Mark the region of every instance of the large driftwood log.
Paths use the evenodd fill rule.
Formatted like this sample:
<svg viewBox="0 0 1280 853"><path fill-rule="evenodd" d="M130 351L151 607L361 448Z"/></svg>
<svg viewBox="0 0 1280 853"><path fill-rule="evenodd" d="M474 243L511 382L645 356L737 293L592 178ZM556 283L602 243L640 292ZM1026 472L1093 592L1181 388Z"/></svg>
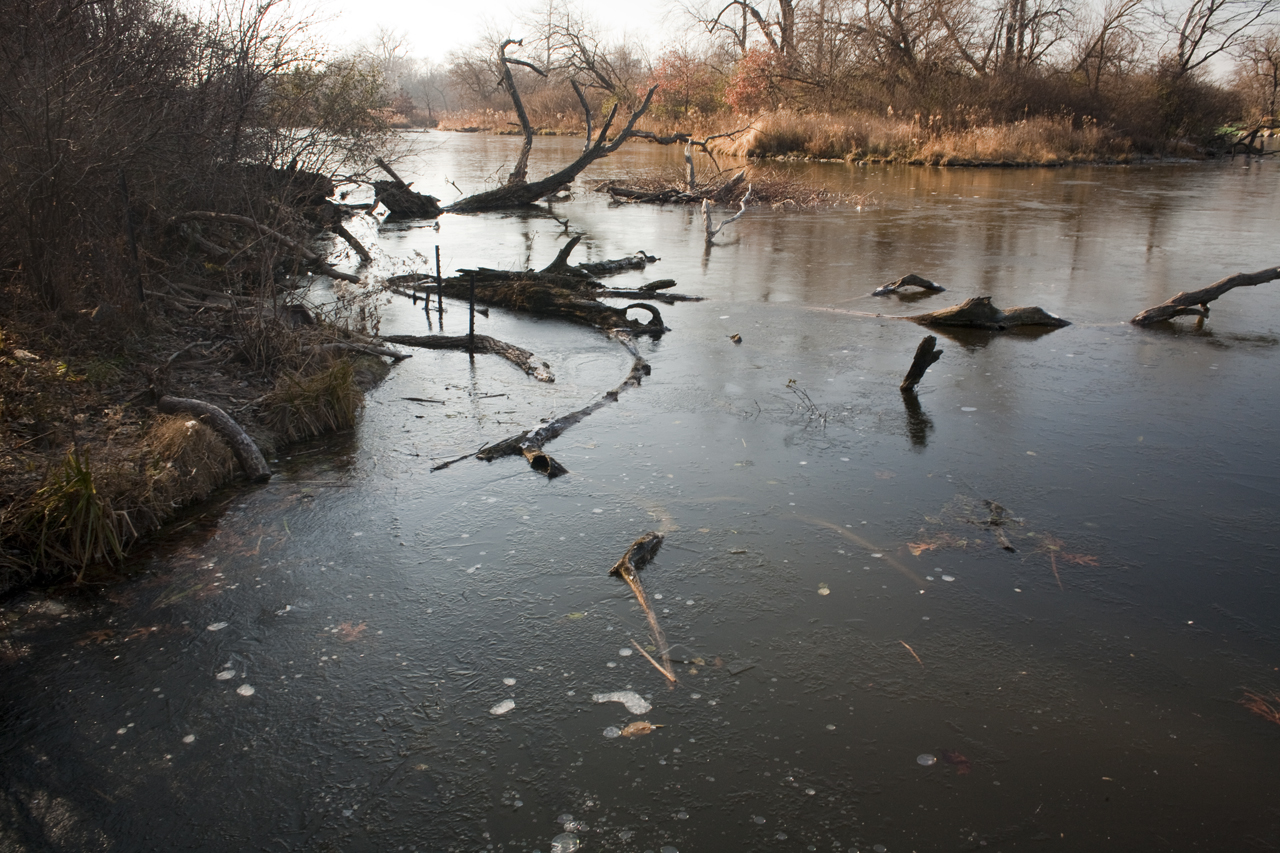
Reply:
<svg viewBox="0 0 1280 853"><path fill-rule="evenodd" d="M1069 321L1052 314L1038 307L1016 307L1003 311L991 304L991 296L970 298L961 304L925 314L903 318L925 326L962 327L996 331L1002 331L1021 326L1035 326L1062 327L1071 325Z"/></svg>
<svg viewBox="0 0 1280 853"><path fill-rule="evenodd" d="M269 479L272 473L256 444L231 416L219 407L195 399L181 398L165 395L157 401L157 408L164 414L183 414L196 417L215 431L229 444L249 480L262 481Z"/></svg>
<svg viewBox="0 0 1280 853"><path fill-rule="evenodd" d="M616 401L621 393L629 388L640 386L643 376L650 374L650 366L639 354L631 340L624 334L618 334L617 338L633 357L632 368L619 386L603 395L600 399L576 411L483 448L475 453L447 461L432 468L432 472L440 470L472 456L483 461L491 461L508 456L523 456L529 463L532 469L552 479L569 472L566 468L543 450L544 445L607 404Z"/></svg>
<svg viewBox="0 0 1280 853"><path fill-rule="evenodd" d="M554 376L545 360L535 363L533 353L489 336L476 334L474 338L474 352L499 355L518 367L528 375L540 381L549 383L554 382ZM469 335L449 336L440 335L428 336L400 335L388 335L380 338L389 343L438 350L443 349L467 351L471 348Z"/></svg>
<svg viewBox="0 0 1280 853"><path fill-rule="evenodd" d="M944 287L915 274L908 274L892 282L882 286L873 291L871 295L876 296L883 296L898 292L907 287L916 287L926 291L937 292L945 292Z"/></svg>
<svg viewBox="0 0 1280 853"><path fill-rule="evenodd" d="M1133 325L1143 326L1168 321L1180 316L1188 315L1207 318L1209 314L1209 303L1215 300L1234 288L1242 286L1254 286L1280 278L1280 265L1249 274L1239 273L1223 279L1205 288L1190 292L1181 292L1164 303L1145 310L1130 320Z"/></svg>
<svg viewBox="0 0 1280 853"><path fill-rule="evenodd" d="M936 348L937 338L932 335L926 335L919 344L911 365L900 387L900 392L913 392L927 370L941 358L943 351Z"/></svg>

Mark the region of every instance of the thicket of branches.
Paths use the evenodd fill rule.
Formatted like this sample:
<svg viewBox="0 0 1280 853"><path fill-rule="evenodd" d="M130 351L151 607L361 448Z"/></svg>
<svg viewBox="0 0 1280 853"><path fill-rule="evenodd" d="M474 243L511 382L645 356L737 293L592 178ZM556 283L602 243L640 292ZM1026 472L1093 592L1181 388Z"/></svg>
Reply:
<svg viewBox="0 0 1280 853"><path fill-rule="evenodd" d="M447 66L403 67L404 93L432 88L436 110L505 112L510 106L496 62L496 47L508 38L523 38L523 57L549 72L546 78L516 69L516 80L534 122L547 126L571 125L581 110L568 81L577 80L597 102L621 101L627 107L652 84L661 84L649 116L673 123L732 113L747 115L776 110L918 116L956 126L1009 122L1035 115L1112 124L1148 150L1179 140L1202 141L1229 119L1257 120L1275 115L1280 84L1280 0L1101 0L688 0L681 5L689 36L651 59L622 43L607 44L570 0L548 0L527 17L450 56Z"/></svg>
<svg viewBox="0 0 1280 853"><path fill-rule="evenodd" d="M204 17L194 17L177 0L2 0L5 35L0 40L0 196L0 281L14 297L29 297L47 309L62 310L109 305L128 314L143 300L145 287L177 260L172 217L192 210L234 212L280 227L290 203L317 192L316 171L329 174L372 154L385 129L370 108L381 105L383 86L376 67L355 61L325 63L306 46L305 25L283 15L281 0L228 0Z"/></svg>

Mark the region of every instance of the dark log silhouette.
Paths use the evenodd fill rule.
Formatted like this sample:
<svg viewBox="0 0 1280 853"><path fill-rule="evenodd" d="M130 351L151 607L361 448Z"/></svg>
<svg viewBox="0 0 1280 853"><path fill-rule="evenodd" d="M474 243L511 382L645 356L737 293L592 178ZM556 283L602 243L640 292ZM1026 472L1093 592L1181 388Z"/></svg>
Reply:
<svg viewBox="0 0 1280 853"><path fill-rule="evenodd" d="M326 263L312 250L298 241L260 223L248 216L208 211L191 211L171 218L168 224L175 225L194 220L209 221L235 225L245 228L290 250L323 274L333 278L355 283L361 282L358 276L337 271ZM218 245L199 235L191 234L194 241L205 251L221 263L227 262L235 253Z"/></svg>
<svg viewBox="0 0 1280 853"><path fill-rule="evenodd" d="M908 274L892 282L882 286L871 292L875 296L883 296L898 292L907 287L914 287L933 292L944 292L946 288L915 274Z"/></svg>
<svg viewBox="0 0 1280 853"><path fill-rule="evenodd" d="M376 158L375 163L391 177L392 181L373 181L376 202L381 202L389 211L388 218L393 220L404 219L435 219L441 214L440 200L432 196L419 193L411 189L411 184L404 182L396 172L381 158Z"/></svg>
<svg viewBox="0 0 1280 853"><path fill-rule="evenodd" d="M1021 326L1035 326L1062 327L1071 325L1069 321L1049 313L1038 307L1016 307L1003 311L991 304L991 296L970 298L961 304L925 314L903 318L927 326L975 328L992 331L1002 331Z"/></svg>
<svg viewBox="0 0 1280 853"><path fill-rule="evenodd" d="M1146 326L1188 315L1207 318L1209 314L1209 303L1217 299L1232 289L1242 286L1254 286L1280 278L1280 265L1249 274L1239 273L1223 279L1205 288L1190 292L1181 292L1164 303L1145 310L1130 320L1133 325Z"/></svg>
<svg viewBox="0 0 1280 853"><path fill-rule="evenodd" d="M900 387L900 392L913 392L927 370L941 358L943 350L936 348L937 338L932 335L927 335L919 344L911 365Z"/></svg>

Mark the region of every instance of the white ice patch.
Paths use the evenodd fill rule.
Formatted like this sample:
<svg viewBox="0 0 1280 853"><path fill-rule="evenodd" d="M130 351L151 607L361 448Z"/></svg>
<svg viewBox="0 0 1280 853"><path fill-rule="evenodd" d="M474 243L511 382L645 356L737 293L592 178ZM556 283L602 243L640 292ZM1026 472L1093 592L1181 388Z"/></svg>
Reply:
<svg viewBox="0 0 1280 853"><path fill-rule="evenodd" d="M596 703L615 702L621 702L631 714L646 714L653 708L651 704L634 691L618 691L607 693L593 694L592 698Z"/></svg>
<svg viewBox="0 0 1280 853"><path fill-rule="evenodd" d="M515 700L507 699L496 704L489 709L490 714L497 716L506 714L515 708Z"/></svg>

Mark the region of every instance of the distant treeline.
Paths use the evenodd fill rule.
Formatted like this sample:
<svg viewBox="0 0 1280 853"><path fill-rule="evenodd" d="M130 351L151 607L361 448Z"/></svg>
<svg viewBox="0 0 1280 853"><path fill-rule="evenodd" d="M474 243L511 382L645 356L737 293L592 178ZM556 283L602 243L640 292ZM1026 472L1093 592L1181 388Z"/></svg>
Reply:
<svg viewBox="0 0 1280 853"><path fill-rule="evenodd" d="M562 128L580 120L580 105L568 82L577 79L597 104L618 101L631 106L650 85L661 84L650 118L670 126L727 127L718 117L770 114L880 116L953 132L1038 118L1105 127L1145 152L1171 152L1206 143L1229 122L1256 122L1275 116L1280 85L1280 0L1186 0L1177 8L1152 0L772 0L681 4L680 42L651 58L627 43L605 43L572 5L552 0L533 14L436 65L409 61L403 38L384 32L374 52L383 58L398 114L429 125L446 114L454 125L511 108L495 64L496 46L509 37L524 40L518 55L548 75L518 68L517 81L535 124Z"/></svg>

